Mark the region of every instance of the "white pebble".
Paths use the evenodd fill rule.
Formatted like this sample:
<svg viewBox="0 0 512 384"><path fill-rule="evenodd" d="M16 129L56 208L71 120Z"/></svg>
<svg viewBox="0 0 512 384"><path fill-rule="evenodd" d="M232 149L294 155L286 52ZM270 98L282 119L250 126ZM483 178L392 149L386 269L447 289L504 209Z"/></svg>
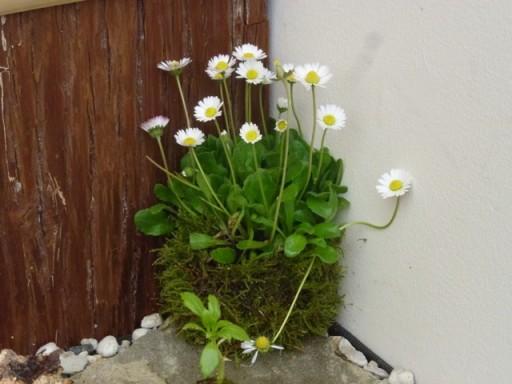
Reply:
<svg viewBox="0 0 512 384"><path fill-rule="evenodd" d="M132 340L133 342L142 337L146 335L149 331L148 329L144 328L139 328L135 330L134 330L132 334Z"/></svg>
<svg viewBox="0 0 512 384"><path fill-rule="evenodd" d="M405 370L401 368L395 368L391 373L388 380L390 384L414 384L415 382L414 375L411 371Z"/></svg>
<svg viewBox="0 0 512 384"><path fill-rule="evenodd" d="M69 375L77 373L83 371L88 364L88 360L87 356L81 354L76 356L73 352L63 352L59 357L61 366L64 374L69 374Z"/></svg>
<svg viewBox="0 0 512 384"><path fill-rule="evenodd" d="M113 336L105 336L99 343L97 349L97 353L104 357L111 357L117 354L117 353L119 349L119 345L116 338Z"/></svg>
<svg viewBox="0 0 512 384"><path fill-rule="evenodd" d="M47 356L54 352L55 351L61 349L53 342L51 342L44 345L37 350L36 355L40 355Z"/></svg>
<svg viewBox="0 0 512 384"><path fill-rule="evenodd" d="M142 328L151 329L155 329L161 325L162 325L162 318L160 314L158 313L153 313L155 314L148 315L143 318L141 322L141 326Z"/></svg>
<svg viewBox="0 0 512 384"><path fill-rule="evenodd" d="M338 348L342 355L349 361L361 367L363 367L369 363L363 353L355 349L350 342L346 339L342 337L338 345Z"/></svg>
<svg viewBox="0 0 512 384"><path fill-rule="evenodd" d="M96 350L98 346L98 342L97 339L93 338L83 338L80 343L81 345L85 345L88 344L93 346L94 350Z"/></svg>
<svg viewBox="0 0 512 384"><path fill-rule="evenodd" d="M377 363L374 361L370 361L368 364L363 367L365 370L375 375L380 378L384 378L388 377L388 373L383 369L379 367Z"/></svg>

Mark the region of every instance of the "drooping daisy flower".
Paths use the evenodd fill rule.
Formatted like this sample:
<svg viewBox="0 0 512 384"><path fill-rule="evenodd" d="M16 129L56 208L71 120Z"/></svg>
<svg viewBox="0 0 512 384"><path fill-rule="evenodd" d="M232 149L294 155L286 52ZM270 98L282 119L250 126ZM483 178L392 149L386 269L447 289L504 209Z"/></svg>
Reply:
<svg viewBox="0 0 512 384"><path fill-rule="evenodd" d="M243 349L242 353L247 354L254 353L251 362L251 366L255 363L259 353L268 353L271 349L280 350L284 350L284 347L278 345L272 344L268 338L264 336L260 336L254 340L245 341L241 343L241 348Z"/></svg>
<svg viewBox="0 0 512 384"><path fill-rule="evenodd" d="M157 65L157 68L161 69L161 70L169 72L174 75L176 75L180 74L183 68L190 64L192 60L190 58L186 57L179 60L165 60L161 62Z"/></svg>
<svg viewBox="0 0 512 384"><path fill-rule="evenodd" d="M288 99L283 97L279 97L277 100L277 106L279 109L286 110L288 109Z"/></svg>
<svg viewBox="0 0 512 384"><path fill-rule="evenodd" d="M187 128L178 131L175 135L175 139L178 144L187 147L195 147L202 144L205 141L204 134L200 129L196 128Z"/></svg>
<svg viewBox="0 0 512 384"><path fill-rule="evenodd" d="M236 62L234 58L228 55L218 55L213 57L209 60L206 72L212 80L220 80L225 79L230 77L234 70L234 66Z"/></svg>
<svg viewBox="0 0 512 384"><path fill-rule="evenodd" d="M235 47L235 49L232 54L240 61L261 60L267 57L266 53L262 50L256 46L252 44L247 43L240 46Z"/></svg>
<svg viewBox="0 0 512 384"><path fill-rule="evenodd" d="M194 116L196 120L202 122L206 122L214 120L218 117L222 115L221 109L223 104L221 100L216 96L208 96L199 101L198 105L194 107Z"/></svg>
<svg viewBox="0 0 512 384"><path fill-rule="evenodd" d="M272 82L276 80L276 74L268 69L266 68L264 68L262 79L261 83L267 85L272 84Z"/></svg>
<svg viewBox="0 0 512 384"><path fill-rule="evenodd" d="M329 104L318 107L317 113L317 121L320 126L324 129L330 129L339 130L345 127L346 121L346 115L343 109L335 105Z"/></svg>
<svg viewBox="0 0 512 384"><path fill-rule="evenodd" d="M302 66L297 66L295 69L295 76L309 91L312 86L325 87L325 85L332 76L327 66L321 65L318 63L314 63L312 64L306 64Z"/></svg>
<svg viewBox="0 0 512 384"><path fill-rule="evenodd" d="M264 74L266 69L261 62L257 61L248 61L244 62L241 62L238 67L236 71L238 75L237 78L242 78L246 79L246 82L252 84L258 84L262 82Z"/></svg>
<svg viewBox="0 0 512 384"><path fill-rule="evenodd" d="M284 72L285 78L289 83L295 83L296 81L295 70L295 66L292 64L288 64L290 63L286 64L282 64L284 65L282 67Z"/></svg>
<svg viewBox="0 0 512 384"><path fill-rule="evenodd" d="M284 119L280 119L276 121L276 122L274 130L281 133L285 131L288 127L288 121Z"/></svg>
<svg viewBox="0 0 512 384"><path fill-rule="evenodd" d="M161 137L163 133L164 128L169 124L170 119L164 116L156 116L141 124L140 128L149 133L153 138Z"/></svg>
<svg viewBox="0 0 512 384"><path fill-rule="evenodd" d="M245 142L250 144L254 144L261 140L262 136L259 129L257 125L253 123L244 123L241 128L240 131L240 136L244 141Z"/></svg>
<svg viewBox="0 0 512 384"><path fill-rule="evenodd" d="M398 197L403 195L409 191L411 187L412 183L412 179L409 173L403 170L397 169L393 169L389 172L384 174L379 178L376 188L378 192L382 198Z"/></svg>

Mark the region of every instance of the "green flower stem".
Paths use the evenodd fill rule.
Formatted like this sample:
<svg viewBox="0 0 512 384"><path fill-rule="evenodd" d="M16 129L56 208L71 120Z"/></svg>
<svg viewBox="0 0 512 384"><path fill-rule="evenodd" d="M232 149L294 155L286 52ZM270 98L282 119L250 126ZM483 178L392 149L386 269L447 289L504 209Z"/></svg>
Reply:
<svg viewBox="0 0 512 384"><path fill-rule="evenodd" d="M198 158L196 153L193 147L190 148L193 157L203 178L204 178L206 184L210 192L220 208L221 208L223 212L227 214L228 216L230 215L213 189L201 165Z"/></svg>
<svg viewBox="0 0 512 384"><path fill-rule="evenodd" d="M273 338L271 343L275 343L278 339L290 317L293 310L295 306L299 296L310 273L311 271L317 256L313 256L311 261L305 274L298 288L294 298L292 302L284 320L275 336Z"/></svg>
<svg viewBox="0 0 512 384"><path fill-rule="evenodd" d="M246 122L252 122L252 114L251 95L252 90L251 88L251 84L247 82L246 81L245 92L245 101L246 105L245 112Z"/></svg>
<svg viewBox="0 0 512 384"><path fill-rule="evenodd" d="M255 169L257 176L260 189L260 193L261 193L265 209L268 213L268 204L264 191L263 183L261 178L261 174L258 172L259 168L259 165L256 151L255 144L252 144L252 149L254 161Z"/></svg>
<svg viewBox="0 0 512 384"><path fill-rule="evenodd" d="M221 131L221 129L217 120L215 118L215 123L219 136L219 140L220 140L223 147L228 164L230 171L231 177L233 184L233 185L237 185L234 169L231 161L231 157L227 147L226 144L222 138Z"/></svg>
<svg viewBox="0 0 512 384"><path fill-rule="evenodd" d="M327 129L324 129L322 135L320 149L320 155L318 169L314 182L315 185L320 177L323 159L323 150L325 142L326 135L327 133Z"/></svg>
<svg viewBox="0 0 512 384"><path fill-rule="evenodd" d="M316 128L317 124L316 119L316 99L315 86L313 85L311 86L312 90L313 113L313 125L311 138L310 143L310 149L308 166L308 170L306 182L303 191L302 190L301 196L304 194L307 189L309 182L311 178L313 158L314 148L314 143L316 132Z"/></svg>
<svg viewBox="0 0 512 384"><path fill-rule="evenodd" d="M185 179L171 172L159 164L150 157L146 155L146 157L152 164L165 173L169 177L175 179L185 185L198 191L201 191L201 189L193 184L189 182Z"/></svg>
<svg viewBox="0 0 512 384"><path fill-rule="evenodd" d="M191 122L188 111L182 87L180 77L180 75L175 76L180 96L183 108L185 115L187 125L187 129L191 127Z"/></svg>
<svg viewBox="0 0 512 384"><path fill-rule="evenodd" d="M258 88L259 103L261 119L264 134L266 135L268 134L264 108L263 101L263 89L264 85L262 84L260 84Z"/></svg>
<svg viewBox="0 0 512 384"><path fill-rule="evenodd" d="M223 78L222 83L224 87L224 95L226 99L228 108L230 124L232 128L233 132L234 139L236 142L237 138L237 135L234 120L233 114L232 103L230 94L229 89L227 85L227 80Z"/></svg>
<svg viewBox="0 0 512 384"><path fill-rule="evenodd" d="M394 221L397 215L397 214L399 207L400 197L397 197L395 207L393 211L392 215L390 219L386 224L382 225L373 224L368 222L362 221L357 221L345 224L339 227L340 232L354 225L362 225L381 230L384 229L388 228Z"/></svg>
<svg viewBox="0 0 512 384"><path fill-rule="evenodd" d="M188 212L192 215L195 216L195 214L183 201L179 195L176 191L174 187L173 181L170 175L171 173L169 170L167 159L165 153L162 142L161 137L156 137L157 141L164 166L164 168L166 171L167 178L168 180L168 184L171 190L175 195L180 206L182 207Z"/></svg>
<svg viewBox="0 0 512 384"><path fill-rule="evenodd" d="M287 171L288 158L289 144L289 129L287 129L285 133L284 148L284 153L283 170L280 188L279 194L277 200L272 230L271 235L271 241L273 240L277 229L278 219L279 219L280 207L281 206L283 193L285 186Z"/></svg>
<svg viewBox="0 0 512 384"><path fill-rule="evenodd" d="M224 383L225 373L225 364L224 357L219 351L219 364L217 370L217 374L216 383L218 384L222 384Z"/></svg>
<svg viewBox="0 0 512 384"><path fill-rule="evenodd" d="M289 90L289 97L288 97L292 111L293 114L296 121L297 127L298 130L301 137L304 135L302 133L300 121L296 112L295 107L293 93L293 87L294 83L290 83Z"/></svg>
<svg viewBox="0 0 512 384"><path fill-rule="evenodd" d="M232 127L229 118L228 109L226 101L226 98L224 94L223 86L221 82L219 82L219 90L221 99L223 103L222 107L223 109L223 113L226 127L230 137L234 138L235 133L234 131L234 127Z"/></svg>

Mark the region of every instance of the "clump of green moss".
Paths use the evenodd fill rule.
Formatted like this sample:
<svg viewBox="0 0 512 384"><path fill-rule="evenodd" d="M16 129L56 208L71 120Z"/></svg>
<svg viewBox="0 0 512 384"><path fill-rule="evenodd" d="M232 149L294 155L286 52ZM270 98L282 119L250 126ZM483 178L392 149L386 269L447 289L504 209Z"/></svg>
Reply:
<svg viewBox="0 0 512 384"><path fill-rule="evenodd" d="M224 265L211 259L208 250L191 250L189 243L189 234L195 231L208 232L209 227L214 228L214 224L203 221L180 220L173 234L157 252L158 277L161 289L162 313L170 315L175 327L179 329L192 318L190 312L184 307L180 295L183 291L191 291L202 297L212 294L219 298L225 318L245 328L249 334L255 337L259 335L273 336L283 321L299 285L311 260L310 258L289 258L280 253L274 254L252 252L242 256L237 263ZM305 335L324 335L338 313L342 300L338 293L339 284L342 278L342 269L338 263L326 264L318 261L308 278L290 318L278 341L289 349L300 349ZM193 333L186 333L185 337L192 342L199 342Z"/></svg>

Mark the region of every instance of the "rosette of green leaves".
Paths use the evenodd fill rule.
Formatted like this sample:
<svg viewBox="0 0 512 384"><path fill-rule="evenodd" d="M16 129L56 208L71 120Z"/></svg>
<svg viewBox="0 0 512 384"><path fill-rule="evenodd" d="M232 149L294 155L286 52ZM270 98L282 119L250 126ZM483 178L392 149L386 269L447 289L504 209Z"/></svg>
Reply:
<svg viewBox="0 0 512 384"><path fill-rule="evenodd" d="M277 223L276 236L270 241L283 171L283 151L285 134L271 133L255 144L248 144L242 141L232 142L227 135L221 137L209 136L205 143L195 149L199 160L213 189L228 212L224 212L213 198L190 153L182 158L180 166L185 183L173 178L167 185L157 184L153 190L160 203L138 212L135 217L137 228L144 233L153 236L170 236L176 222L191 215L208 218L216 223L216 230L212 233L191 233L190 238L191 249L209 249L211 258L222 264L236 263L240 258L257 254L276 254L282 252L288 257L316 256L325 263L335 263L341 254L338 243L341 233L335 219L340 212L348 207L348 201L342 196L348 189L342 185L343 161L332 157L327 148L323 148L322 165L319 171L320 151L314 151L312 173L315 177L306 185L310 146L294 130L290 130L288 163ZM235 174L236 184L233 183L221 140L226 144L230 154ZM252 150L251 145L255 145L257 161L256 167Z"/></svg>

